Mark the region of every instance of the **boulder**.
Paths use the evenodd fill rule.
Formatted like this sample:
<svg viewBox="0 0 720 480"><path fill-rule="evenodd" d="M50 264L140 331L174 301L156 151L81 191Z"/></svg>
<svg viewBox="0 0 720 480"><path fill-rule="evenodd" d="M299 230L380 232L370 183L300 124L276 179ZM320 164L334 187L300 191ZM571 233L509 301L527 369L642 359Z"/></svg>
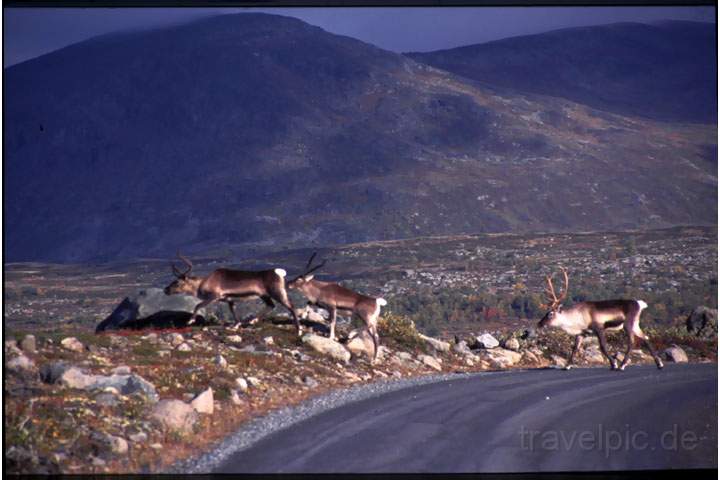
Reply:
<svg viewBox="0 0 720 480"><path fill-rule="evenodd" d="M351 357L351 353L344 346L333 340L311 333L307 333L302 338L302 342L306 344L311 348L320 353L328 356L334 359L347 363Z"/></svg>
<svg viewBox="0 0 720 480"><path fill-rule="evenodd" d="M235 379L235 382L239 389L243 392L247 392L247 391L249 387L248 382L244 379L245 378L239 377Z"/></svg>
<svg viewBox="0 0 720 480"><path fill-rule="evenodd" d="M687 355L683 349L676 345L671 346L663 351L663 356L669 361L675 363L687 363L688 359Z"/></svg>
<svg viewBox="0 0 720 480"><path fill-rule="evenodd" d="M507 368L520 362L522 356L520 353L499 347L488 350L482 352L483 357L495 368Z"/></svg>
<svg viewBox="0 0 720 480"><path fill-rule="evenodd" d="M703 306L699 306L693 310L686 320L686 325L687 331L701 338L710 339L714 339L718 337L717 309L713 309Z"/></svg>
<svg viewBox="0 0 720 480"><path fill-rule="evenodd" d="M35 335L27 334L20 343L20 348L23 352L28 353L35 353L37 350L37 345Z"/></svg>
<svg viewBox="0 0 720 480"><path fill-rule="evenodd" d="M77 338L73 337L67 337L61 341L62 347L69 351L82 352L86 349L84 346Z"/></svg>
<svg viewBox="0 0 720 480"><path fill-rule="evenodd" d="M476 341L474 346L474 348L491 349L495 348L499 346L499 341L495 337L488 333L485 333L476 337Z"/></svg>
<svg viewBox="0 0 720 480"><path fill-rule="evenodd" d="M440 363L436 358L429 355L419 355L418 358L423 364L437 371L442 371L442 367Z"/></svg>
<svg viewBox="0 0 720 480"><path fill-rule="evenodd" d="M184 342L177 347L177 351L184 352L189 352L193 349L192 348L188 343Z"/></svg>
<svg viewBox="0 0 720 480"><path fill-rule="evenodd" d="M35 363L31 359L21 353L19 356L13 358L6 363L7 368L14 371L33 371L35 368Z"/></svg>
<svg viewBox="0 0 720 480"><path fill-rule="evenodd" d="M122 375L116 374L108 376L87 374L80 369L62 362L54 362L56 363L43 365L40 371L41 379L47 383L57 383L68 387L89 390L114 388L123 395L129 395L138 392L153 402L157 401L158 397L155 386L137 374Z"/></svg>
<svg viewBox="0 0 720 480"><path fill-rule="evenodd" d="M192 406L179 400L171 399L173 400L163 400L157 403L152 410L151 417L161 423L165 428L183 433L190 433L199 416Z"/></svg>
<svg viewBox="0 0 720 480"><path fill-rule="evenodd" d="M161 288L150 288L139 292L134 296L125 298L108 317L96 326L96 334L105 331L125 329L163 328L180 328L186 326L196 305L201 302L197 298L186 295L166 295ZM196 320L195 325L202 325L206 323L205 318L199 315Z"/></svg>
<svg viewBox="0 0 720 480"><path fill-rule="evenodd" d="M510 337L509 339L505 340L503 345L505 349L511 350L514 351L519 351L520 349L520 343L518 339L514 337Z"/></svg>
<svg viewBox="0 0 720 480"><path fill-rule="evenodd" d="M462 356L474 354L468 346L466 341L462 340L454 344L452 348L454 352Z"/></svg>
<svg viewBox="0 0 720 480"><path fill-rule="evenodd" d="M443 352L450 352L450 343L421 334L418 334L420 338L425 341L432 346L435 350Z"/></svg>
<svg viewBox="0 0 720 480"><path fill-rule="evenodd" d="M212 414L214 410L214 401L213 392L212 388L209 388L204 391L195 397L191 402L191 406L199 413L208 414Z"/></svg>
<svg viewBox="0 0 720 480"><path fill-rule="evenodd" d="M231 389L230 392L231 397L230 395L231 402L235 405L243 405L244 403L235 389Z"/></svg>

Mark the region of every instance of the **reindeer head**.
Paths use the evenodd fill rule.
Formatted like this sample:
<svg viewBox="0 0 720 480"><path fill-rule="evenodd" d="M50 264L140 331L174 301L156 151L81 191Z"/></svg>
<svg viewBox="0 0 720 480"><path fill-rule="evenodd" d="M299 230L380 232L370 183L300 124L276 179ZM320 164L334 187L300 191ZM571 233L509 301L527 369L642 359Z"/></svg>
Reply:
<svg viewBox="0 0 720 480"><path fill-rule="evenodd" d="M563 267L559 267L564 276L564 288L559 299L556 295L552 281L552 275L545 278L549 286L546 289L547 299L547 303L540 306L548 310L538 324L538 328L551 327L556 326L555 323L557 316L562 310L562 303L567 295L569 282L567 270Z"/></svg>
<svg viewBox="0 0 720 480"><path fill-rule="evenodd" d="M310 284L314 277L312 273L325 265L326 260L315 266L311 268L312 263L317 253L316 251L310 258L307 264L303 273L286 283L287 289L296 289L302 291Z"/></svg>
<svg viewBox="0 0 720 480"><path fill-rule="evenodd" d="M189 275L193 267L192 263L178 252L178 257L187 265L187 269L183 273L171 262L171 266L176 279L163 290L166 295L185 293L186 294L195 295L197 291L199 278Z"/></svg>

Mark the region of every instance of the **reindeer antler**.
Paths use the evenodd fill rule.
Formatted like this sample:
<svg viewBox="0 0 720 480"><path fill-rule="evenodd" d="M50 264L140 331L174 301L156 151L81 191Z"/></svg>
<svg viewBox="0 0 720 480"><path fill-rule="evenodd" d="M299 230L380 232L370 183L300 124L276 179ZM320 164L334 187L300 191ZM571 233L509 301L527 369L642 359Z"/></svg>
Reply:
<svg viewBox="0 0 720 480"><path fill-rule="evenodd" d="M542 304L540 306L546 309L553 310L559 306L564 301L567 296L569 284L569 280L567 270L566 268L561 266L560 269L564 276L564 288L559 299L556 293L552 281L554 274L546 277L546 279L548 286L546 289L548 303Z"/></svg>
<svg viewBox="0 0 720 480"><path fill-rule="evenodd" d="M186 271L182 272L176 267L174 263L171 262L171 267L172 265L173 272L177 277L181 277L189 274L192 270L193 266L192 262L178 251L177 255L188 267Z"/></svg>
<svg viewBox="0 0 720 480"><path fill-rule="evenodd" d="M312 263L318 252L314 252L311 256L305 267L305 271L290 281L293 282L302 277L306 276L322 267L326 264L327 260L324 260L319 264L311 268Z"/></svg>

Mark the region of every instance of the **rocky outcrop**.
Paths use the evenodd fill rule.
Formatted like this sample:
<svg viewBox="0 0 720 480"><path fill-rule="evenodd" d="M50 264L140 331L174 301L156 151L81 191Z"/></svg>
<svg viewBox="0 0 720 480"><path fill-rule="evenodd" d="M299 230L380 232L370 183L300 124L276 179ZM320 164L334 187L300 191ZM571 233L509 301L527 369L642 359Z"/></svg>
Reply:
<svg viewBox="0 0 720 480"><path fill-rule="evenodd" d="M423 364L437 371L442 371L442 367L438 359L432 356L428 355L419 355L418 358Z"/></svg>
<svg viewBox="0 0 720 480"><path fill-rule="evenodd" d="M472 348L492 349L499 346L499 341L495 337L488 333L485 333L475 338L475 343Z"/></svg>
<svg viewBox="0 0 720 480"><path fill-rule="evenodd" d="M422 334L418 334L420 338L432 346L436 351L445 352L450 352L450 343L440 340Z"/></svg>
<svg viewBox="0 0 720 480"><path fill-rule="evenodd" d="M166 295L162 289L156 288L151 288L139 291L134 297L127 297L117 306L113 312L96 327L96 333L113 330L126 329L165 328L177 328L186 326L192 314L194 308L201 300L187 295ZM206 323L204 318L200 314L194 324L199 325Z"/></svg>
<svg viewBox="0 0 720 480"><path fill-rule="evenodd" d="M522 357L520 353L499 347L480 351L480 358L486 360L495 368L507 368L519 363Z"/></svg>

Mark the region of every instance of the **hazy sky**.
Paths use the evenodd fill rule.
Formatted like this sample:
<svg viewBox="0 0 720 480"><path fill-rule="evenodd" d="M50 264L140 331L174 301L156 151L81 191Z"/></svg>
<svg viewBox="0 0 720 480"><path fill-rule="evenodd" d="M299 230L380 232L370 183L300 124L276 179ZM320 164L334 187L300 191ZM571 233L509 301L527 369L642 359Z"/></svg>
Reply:
<svg viewBox="0 0 720 480"><path fill-rule="evenodd" d="M120 8L66 9L36 8L30 9L4 8L3 41L5 67L95 36L115 31L139 28L149 28L184 22L210 15L248 11L258 11L294 16L331 32L356 38L396 52L433 50L489 41L502 38L551 30L559 28L630 21L646 23L665 19L715 22L714 7L460 7L456 8L296 8L256 9L240 8L142 9Z"/></svg>

